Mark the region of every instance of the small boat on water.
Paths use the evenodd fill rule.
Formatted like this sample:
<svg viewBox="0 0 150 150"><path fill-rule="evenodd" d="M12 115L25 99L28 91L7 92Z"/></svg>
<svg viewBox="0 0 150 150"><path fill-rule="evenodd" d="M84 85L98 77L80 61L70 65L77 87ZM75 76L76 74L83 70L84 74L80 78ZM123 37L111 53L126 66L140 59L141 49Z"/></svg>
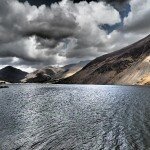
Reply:
<svg viewBox="0 0 150 150"><path fill-rule="evenodd" d="M1 84L0 89L3 88L9 88L9 86L4 85L2 86Z"/></svg>
<svg viewBox="0 0 150 150"><path fill-rule="evenodd" d="M5 88L9 88L9 87L8 84L7 86L8 82L0 80L0 89Z"/></svg>

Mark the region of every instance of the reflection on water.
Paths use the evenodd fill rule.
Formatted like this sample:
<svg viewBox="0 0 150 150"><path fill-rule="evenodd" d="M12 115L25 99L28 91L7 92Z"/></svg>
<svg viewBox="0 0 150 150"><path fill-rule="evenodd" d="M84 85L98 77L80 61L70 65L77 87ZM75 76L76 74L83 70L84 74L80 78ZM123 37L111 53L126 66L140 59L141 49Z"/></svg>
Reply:
<svg viewBox="0 0 150 150"><path fill-rule="evenodd" d="M0 149L3 150L59 150L63 149L68 150L72 149L79 150L114 150L118 149L123 150L146 150L150 149L150 87L107 86L85 85L63 85L29 84L24 85L10 85L10 89L0 89Z"/></svg>

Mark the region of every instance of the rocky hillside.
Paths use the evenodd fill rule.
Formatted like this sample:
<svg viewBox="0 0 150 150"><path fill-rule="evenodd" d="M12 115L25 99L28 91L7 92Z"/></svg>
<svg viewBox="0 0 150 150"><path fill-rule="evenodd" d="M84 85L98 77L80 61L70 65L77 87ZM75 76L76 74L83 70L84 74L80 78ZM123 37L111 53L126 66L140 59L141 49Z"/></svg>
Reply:
<svg viewBox="0 0 150 150"><path fill-rule="evenodd" d="M150 84L150 34L149 36L133 44L118 51L116 51L112 53L101 56L92 61L88 64L81 70L72 76L68 78L59 81L59 83L68 84L112 84L133 85L146 85Z"/></svg>
<svg viewBox="0 0 150 150"><path fill-rule="evenodd" d="M64 71L63 69L57 67L53 67L49 66L51 67L47 67L40 69L28 74L21 82L26 83L39 83L54 82L52 81L60 77L61 75Z"/></svg>
<svg viewBox="0 0 150 150"><path fill-rule="evenodd" d="M61 78L65 78L69 77L73 75L77 72L79 71L86 65L91 61L87 60L85 61L81 61L78 63L74 64L70 64L63 67L61 68L66 72L63 73Z"/></svg>
<svg viewBox="0 0 150 150"><path fill-rule="evenodd" d="M25 77L27 74L27 72L22 71L19 69L17 69L11 66L8 66L0 70L0 80L7 82L14 83L19 83L24 77L25 79Z"/></svg>
<svg viewBox="0 0 150 150"><path fill-rule="evenodd" d="M49 66L35 71L27 75L22 81L24 83L48 83L46 82L52 83L59 80L60 79L68 77L74 74L78 71L82 69L88 62L89 64L89 61L82 61L76 64L70 64L63 67L55 67Z"/></svg>

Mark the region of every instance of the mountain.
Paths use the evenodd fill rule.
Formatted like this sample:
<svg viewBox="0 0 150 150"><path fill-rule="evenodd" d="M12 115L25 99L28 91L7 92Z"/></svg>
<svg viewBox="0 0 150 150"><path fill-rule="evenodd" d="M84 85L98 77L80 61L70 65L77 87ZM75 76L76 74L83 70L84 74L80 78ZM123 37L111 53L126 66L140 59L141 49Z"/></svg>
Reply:
<svg viewBox="0 0 150 150"><path fill-rule="evenodd" d="M78 71L82 69L89 61L82 61L76 64L70 64L63 67L56 67L48 66L41 69L35 71L27 75L22 81L24 83L45 83L49 82L52 83L60 79L68 77L74 74Z"/></svg>
<svg viewBox="0 0 150 150"><path fill-rule="evenodd" d="M67 66L62 67L63 70L64 68L64 73L63 73L61 78L66 78L73 75L77 72L79 71L86 65L91 61L89 60L85 60L87 61L80 61L79 63L66 65Z"/></svg>
<svg viewBox="0 0 150 150"><path fill-rule="evenodd" d="M25 79L25 77L27 74L27 72L24 72L19 69L17 69L11 66L8 66L0 70L0 80L12 83L19 83L24 77Z"/></svg>
<svg viewBox="0 0 150 150"><path fill-rule="evenodd" d="M97 58L89 63L78 72L72 76L65 79L59 81L58 83L62 84L111 84L132 85L149 85L150 83L150 35L145 38L133 44L118 51L101 56Z"/></svg>

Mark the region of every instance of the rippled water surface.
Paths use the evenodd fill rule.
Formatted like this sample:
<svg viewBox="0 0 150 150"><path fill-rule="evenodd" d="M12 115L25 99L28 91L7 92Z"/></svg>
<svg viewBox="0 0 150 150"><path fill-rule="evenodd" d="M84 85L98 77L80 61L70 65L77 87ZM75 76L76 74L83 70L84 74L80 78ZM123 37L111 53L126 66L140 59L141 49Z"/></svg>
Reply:
<svg viewBox="0 0 150 150"><path fill-rule="evenodd" d="M129 150L146 150L150 149L150 87L116 86L81 85L63 85L29 84L25 85L10 85L10 89L0 89L0 150L73 150Z"/></svg>

